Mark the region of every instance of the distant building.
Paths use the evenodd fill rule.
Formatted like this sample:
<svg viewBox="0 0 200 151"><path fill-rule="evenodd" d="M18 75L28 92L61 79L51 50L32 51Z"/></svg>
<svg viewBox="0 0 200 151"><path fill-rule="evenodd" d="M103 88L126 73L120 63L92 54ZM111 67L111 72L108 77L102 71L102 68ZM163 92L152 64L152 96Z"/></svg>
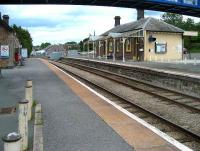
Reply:
<svg viewBox="0 0 200 151"><path fill-rule="evenodd" d="M16 51L19 51L20 47L20 43L13 30L9 25L9 16L7 15L3 15L3 19L1 18L1 14L0 16L0 43L1 47L3 45L8 45L9 47L9 59L4 59L0 58L0 68L1 66L5 67L7 66L11 67L14 66L14 55Z"/></svg>
<svg viewBox="0 0 200 151"><path fill-rule="evenodd" d="M93 37L89 42L92 42L94 45L95 53L95 57L103 58L102 57L106 58L111 57L115 59L119 59L124 61L126 60L143 61L174 60L178 60L182 59L183 49L183 35L184 31L181 29L169 24L159 20L150 17L141 19L137 21L124 24L120 25L120 17L116 15L115 20L115 27L104 33L96 38Z"/></svg>
<svg viewBox="0 0 200 151"><path fill-rule="evenodd" d="M67 50L79 50L80 48L79 44L75 43L66 43L65 45L64 43L64 48Z"/></svg>
<svg viewBox="0 0 200 151"><path fill-rule="evenodd" d="M62 52L66 54L67 54L67 51L62 44L58 44L60 45L50 45L43 49L46 51L46 55L48 56L53 52Z"/></svg>

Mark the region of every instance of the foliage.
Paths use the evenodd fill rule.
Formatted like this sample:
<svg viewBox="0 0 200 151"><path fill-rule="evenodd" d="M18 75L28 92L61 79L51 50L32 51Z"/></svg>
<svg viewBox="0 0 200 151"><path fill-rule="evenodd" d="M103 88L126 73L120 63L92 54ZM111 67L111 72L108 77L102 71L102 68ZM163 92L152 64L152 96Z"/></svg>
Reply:
<svg viewBox="0 0 200 151"><path fill-rule="evenodd" d="M79 44L80 46L80 51L87 51L88 49L88 45L86 44L89 39L90 38L85 38L82 42L81 40Z"/></svg>
<svg viewBox="0 0 200 151"><path fill-rule="evenodd" d="M40 47L42 49L43 49L49 46L50 45L52 44L48 42L44 43L42 43Z"/></svg>
<svg viewBox="0 0 200 151"><path fill-rule="evenodd" d="M72 41L70 42L66 42L66 44L72 44L76 45L78 43L76 42Z"/></svg>
<svg viewBox="0 0 200 151"><path fill-rule="evenodd" d="M182 15L178 14L170 13L165 13L161 16L161 20L163 20L163 21L173 25L187 31L196 31L200 32L200 22L196 23L195 23L193 19L189 18L188 18L185 20L184 20ZM184 37L184 47L191 51L192 53L195 49L195 53L198 49L199 53L200 51L199 47L194 47L192 43L199 43L200 41L200 35L197 37Z"/></svg>
<svg viewBox="0 0 200 151"><path fill-rule="evenodd" d="M19 40L22 46L22 48L27 48L28 50L28 54L29 56L32 50L33 45L32 43L32 39L30 34L29 31L24 29L20 26L18 26L14 24L13 27L14 32L16 33L17 37Z"/></svg>
<svg viewBox="0 0 200 151"><path fill-rule="evenodd" d="M161 20L162 20L167 23L171 24L177 27L182 28L183 24L182 25L183 21L183 16L178 14L169 13L165 13L161 16Z"/></svg>

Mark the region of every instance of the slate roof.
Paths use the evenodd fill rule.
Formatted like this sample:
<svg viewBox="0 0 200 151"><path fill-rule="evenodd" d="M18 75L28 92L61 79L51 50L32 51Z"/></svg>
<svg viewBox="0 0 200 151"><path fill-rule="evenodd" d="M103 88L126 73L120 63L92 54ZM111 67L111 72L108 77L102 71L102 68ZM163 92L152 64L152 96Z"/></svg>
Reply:
<svg viewBox="0 0 200 151"><path fill-rule="evenodd" d="M122 33L135 30L141 29L149 31L162 32L170 32L177 33L181 33L185 32L181 29L172 25L151 17L147 17L149 18L144 18L137 21L132 22L120 25L113 28L102 34L101 36L106 36L110 33Z"/></svg>

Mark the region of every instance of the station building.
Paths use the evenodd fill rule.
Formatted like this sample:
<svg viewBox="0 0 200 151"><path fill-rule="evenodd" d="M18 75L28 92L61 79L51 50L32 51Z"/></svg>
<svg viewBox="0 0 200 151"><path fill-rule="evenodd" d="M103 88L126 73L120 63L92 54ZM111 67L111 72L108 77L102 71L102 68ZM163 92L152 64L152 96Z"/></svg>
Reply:
<svg viewBox="0 0 200 151"><path fill-rule="evenodd" d="M178 60L182 60L183 50L183 35L184 31L181 29L169 24L151 17L147 18L143 18L134 22L132 22L120 25L120 17L116 15L115 20L115 27L107 31L101 35L95 38L90 38L90 42L93 42L95 54L96 58L111 58L126 61L124 60L145 61L151 61Z"/></svg>
<svg viewBox="0 0 200 151"><path fill-rule="evenodd" d="M4 14L2 19L0 14L0 49L2 45L3 46L6 46L4 45L8 46L9 50L9 57L7 58L1 58L0 56L0 68L9 67L13 67L14 65L14 55L16 51L19 51L20 47L20 43L17 37L16 38L16 34L12 31L14 30L9 26L9 16Z"/></svg>

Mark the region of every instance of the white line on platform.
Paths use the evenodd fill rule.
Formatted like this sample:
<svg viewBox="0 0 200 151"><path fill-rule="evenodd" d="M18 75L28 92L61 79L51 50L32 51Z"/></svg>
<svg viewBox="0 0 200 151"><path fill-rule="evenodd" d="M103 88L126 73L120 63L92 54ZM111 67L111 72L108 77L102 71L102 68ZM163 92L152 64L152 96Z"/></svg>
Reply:
<svg viewBox="0 0 200 151"><path fill-rule="evenodd" d="M97 92L80 81L67 73L61 69L56 66L52 64L52 65L65 74L83 86L98 96L102 99L116 108L128 116L136 121L149 129L158 135L162 138L176 147L182 151L193 151L193 150L184 145L168 135L164 133L155 127L151 125L145 121L131 113L126 110L120 106L114 103L107 98Z"/></svg>

